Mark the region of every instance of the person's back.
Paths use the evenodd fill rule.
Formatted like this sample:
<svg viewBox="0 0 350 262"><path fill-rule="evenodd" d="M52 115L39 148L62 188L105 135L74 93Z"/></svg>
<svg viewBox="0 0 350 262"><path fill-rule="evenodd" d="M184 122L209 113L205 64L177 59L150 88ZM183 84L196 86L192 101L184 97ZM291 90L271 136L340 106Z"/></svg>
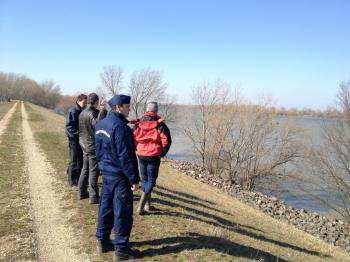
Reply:
<svg viewBox="0 0 350 262"><path fill-rule="evenodd" d="M91 152L95 149L94 146L94 127L96 124L98 118L99 112L99 110L94 107L90 105L84 110L83 110L79 116L79 141L82 148L84 152L90 153Z"/></svg>
<svg viewBox="0 0 350 262"><path fill-rule="evenodd" d="M147 159L160 157L165 155L168 151L170 147L171 141L170 132L163 119L158 115L154 112L146 112L141 118L139 122L136 125L134 133L136 145L137 155L141 158Z"/></svg>
<svg viewBox="0 0 350 262"><path fill-rule="evenodd" d="M95 140L96 154L100 171L104 174L114 174L123 173L123 167L125 164L120 157L121 153L116 140L115 135L118 134L121 136L125 137L125 141L121 141L118 139L119 143L124 143L127 148L132 151L127 153L132 156L132 159L126 159L123 161L130 161L134 164L132 165L137 167L137 160L134 151L135 148L134 141L131 129L127 125L127 120L118 113L114 111L112 111L102 120L96 125L95 130ZM134 173L137 171L131 171L131 170L127 173Z"/></svg>
<svg viewBox="0 0 350 262"><path fill-rule="evenodd" d="M96 155L98 160L98 164L103 177L102 182L103 183L98 216L98 223L96 232L96 236L99 241L100 252L104 253L114 249L118 261L137 257L138 253L136 250L132 250L129 238L133 223L133 190L135 190L139 181L139 173L135 151L134 139L132 131L126 118L129 114L131 97L123 95L115 95L108 103L111 109L107 117L97 124L95 130L95 137ZM109 237L113 228L114 228L114 244Z"/></svg>
<svg viewBox="0 0 350 262"><path fill-rule="evenodd" d="M163 119L157 114L158 110L158 104L155 102L151 102L147 104L147 111L141 118L139 122L135 124L134 131L135 142L137 150L136 152L138 156L140 172L142 180L141 187L143 192L141 196L137 212L142 216L145 212L143 211L149 211L152 209L150 205L151 199L151 194L156 183L160 165L160 159L166 155L171 145L171 137L169 128L165 124Z"/></svg>

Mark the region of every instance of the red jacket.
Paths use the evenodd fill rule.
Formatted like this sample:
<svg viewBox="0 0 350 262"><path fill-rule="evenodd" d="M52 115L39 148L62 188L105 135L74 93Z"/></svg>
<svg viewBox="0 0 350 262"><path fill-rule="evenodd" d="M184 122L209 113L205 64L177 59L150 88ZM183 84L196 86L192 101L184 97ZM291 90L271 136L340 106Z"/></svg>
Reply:
<svg viewBox="0 0 350 262"><path fill-rule="evenodd" d="M153 112L146 112L141 118L139 122L135 125L134 134L136 148L136 152L138 156L151 157L159 157L164 156L169 149L171 141L169 129L166 126L163 119L159 116Z"/></svg>

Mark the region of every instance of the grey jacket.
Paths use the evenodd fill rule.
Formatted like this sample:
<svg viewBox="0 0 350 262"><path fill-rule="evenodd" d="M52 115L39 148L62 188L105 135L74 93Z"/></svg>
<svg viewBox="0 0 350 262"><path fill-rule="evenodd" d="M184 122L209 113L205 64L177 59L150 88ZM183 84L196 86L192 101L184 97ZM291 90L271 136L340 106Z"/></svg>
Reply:
<svg viewBox="0 0 350 262"><path fill-rule="evenodd" d="M104 111L100 111L90 105L84 110L83 110L79 116L79 143L81 146L84 153L91 154L95 154L95 146L94 131L96 123L101 120L105 117Z"/></svg>

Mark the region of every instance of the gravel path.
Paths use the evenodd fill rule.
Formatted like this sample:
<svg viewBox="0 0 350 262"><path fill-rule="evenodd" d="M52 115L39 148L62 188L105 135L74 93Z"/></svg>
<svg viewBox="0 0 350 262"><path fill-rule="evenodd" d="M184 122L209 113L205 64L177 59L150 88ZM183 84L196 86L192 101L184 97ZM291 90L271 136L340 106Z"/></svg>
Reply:
<svg viewBox="0 0 350 262"><path fill-rule="evenodd" d="M11 118L16 109L17 105L17 101L12 107L0 121L0 137L6 129L8 125L9 121Z"/></svg>
<svg viewBox="0 0 350 262"><path fill-rule="evenodd" d="M61 196L57 194L54 187L55 179L53 175L54 170L47 160L44 154L40 152L39 148L35 141L33 134L28 122L28 117L23 103L22 102L23 134L26 163L26 168L29 180L32 208L34 216L34 221L37 235L38 257L38 261L88 261L89 259L83 255L76 254L73 247L78 245L78 240L74 239L74 234L72 228L67 225L67 216L62 209L60 204Z"/></svg>

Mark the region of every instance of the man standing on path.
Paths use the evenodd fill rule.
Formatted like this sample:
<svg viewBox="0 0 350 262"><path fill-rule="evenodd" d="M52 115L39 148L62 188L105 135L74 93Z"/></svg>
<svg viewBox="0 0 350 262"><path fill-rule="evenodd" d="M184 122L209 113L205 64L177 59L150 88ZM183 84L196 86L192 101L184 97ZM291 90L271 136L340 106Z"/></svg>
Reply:
<svg viewBox="0 0 350 262"><path fill-rule="evenodd" d="M93 93L88 95L88 107L80 114L79 119L79 142L83 151L83 165L78 183L79 190L78 197L81 200L90 197L90 204L99 204L99 197L98 180L99 172L97 164L95 149L95 138L94 132L96 123L101 119L100 112L97 108L99 104L99 98L97 94ZM87 190L87 186L89 183L89 193Z"/></svg>
<svg viewBox="0 0 350 262"><path fill-rule="evenodd" d="M69 144L68 143L69 149L69 164L67 170L68 180L69 186L77 186L82 166L83 158L83 153L81 148L79 144L79 134L78 130L79 126L79 116L82 111L86 106L87 102L87 96L84 94L80 94L77 98L75 107L70 108L67 113L66 120L66 134L68 138Z"/></svg>
<svg viewBox="0 0 350 262"><path fill-rule="evenodd" d="M96 235L99 241L101 253L107 252L115 248L115 254L118 259L131 259L138 256L138 251L130 249L129 239L133 223L133 192L138 186L140 180L134 141L133 133L126 118L129 114L130 110L130 96L122 95L117 95L107 102L111 108L111 110L106 118L97 124L95 133L96 149L96 153L103 180L102 190L98 216L98 223ZM115 235L114 246L109 238L113 227Z"/></svg>
<svg viewBox="0 0 350 262"><path fill-rule="evenodd" d="M137 211L139 215L144 215L146 210L148 212L153 208L150 206L151 202L151 194L156 182L158 175L160 164L160 159L166 155L170 148L171 144L171 135L169 129L162 118L158 114L158 106L157 102L149 102L146 107L146 113L142 115L141 120L134 126L134 132L137 154L139 161L140 170L142 182L142 193Z"/></svg>

